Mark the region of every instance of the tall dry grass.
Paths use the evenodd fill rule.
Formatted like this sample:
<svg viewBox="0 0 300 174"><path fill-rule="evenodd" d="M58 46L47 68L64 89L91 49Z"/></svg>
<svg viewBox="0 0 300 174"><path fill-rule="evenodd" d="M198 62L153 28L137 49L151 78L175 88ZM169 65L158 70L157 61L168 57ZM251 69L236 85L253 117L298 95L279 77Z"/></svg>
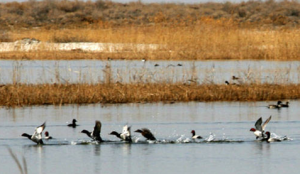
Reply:
<svg viewBox="0 0 300 174"><path fill-rule="evenodd" d="M103 59L111 58L116 59L156 59L175 60L182 59L189 60L232 59L242 60L249 59L278 60L299 60L300 51L299 29L300 3L293 1L286 1L278 2L271 0L263 2L252 1L237 3L170 4L157 4L129 3L125 4L99 0L95 2L69 1L45 1L38 2L30 1L22 3L0 3L0 20L3 33L0 37L0 41L15 41L24 38L35 38L47 42L92 42L115 43L128 43L161 44L164 49L157 51L148 51L138 52L134 50L129 52L99 53L75 52L46 52L42 50L37 52L20 53L16 52L1 53L0 58L5 59L84 59L88 58Z"/></svg>
<svg viewBox="0 0 300 174"><path fill-rule="evenodd" d="M181 59L188 60L232 59L241 60L249 59L276 60L300 60L300 51L299 47L300 43L300 29L294 29L279 30L267 29L264 30L239 28L233 21L221 20L216 20L209 18L203 18L193 25L185 26L176 25L172 26L157 25L153 26L127 26L115 28L101 29L102 28L94 29L90 28L82 29L48 30L42 29L15 31L10 33L10 37L14 40L18 40L26 37L38 39L42 41L57 42L91 42L114 43L128 43L159 44L163 45L162 49L155 51L148 50L141 52L134 51L134 49L130 52L95 53L81 52L49 52L42 51L24 53L10 52L1 54L0 58L7 59L23 58L32 59L105 59L108 57L118 59L154 59L177 60Z"/></svg>
<svg viewBox="0 0 300 174"><path fill-rule="evenodd" d="M220 85L195 85L173 84L156 84L152 83L146 84L128 84L112 83L110 84L97 84L93 85L85 84L55 84L31 85L19 84L2 86L0 89L0 105L5 106L45 105L51 104L55 105L72 104L106 103L118 103L147 102L177 102L200 101L260 101L271 100L294 99L300 99L300 85L273 85L269 84L232 86Z"/></svg>

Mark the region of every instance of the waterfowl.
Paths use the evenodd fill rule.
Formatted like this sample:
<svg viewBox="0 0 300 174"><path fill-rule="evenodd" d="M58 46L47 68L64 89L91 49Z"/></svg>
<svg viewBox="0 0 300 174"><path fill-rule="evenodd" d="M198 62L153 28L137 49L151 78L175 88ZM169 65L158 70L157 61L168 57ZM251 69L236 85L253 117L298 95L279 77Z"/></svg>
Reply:
<svg viewBox="0 0 300 174"><path fill-rule="evenodd" d="M100 135L101 131L101 127L102 125L100 121L96 120L95 123L94 130L91 132L90 132L86 130L82 130L81 133L85 133L86 135L94 140L99 142L103 142L103 141Z"/></svg>
<svg viewBox="0 0 300 174"><path fill-rule="evenodd" d="M73 119L71 124L68 124L67 126L75 128L75 127L79 125L76 124L77 120L75 119Z"/></svg>
<svg viewBox="0 0 300 174"><path fill-rule="evenodd" d="M281 102L280 107L289 107L289 102L287 100L286 104L282 103Z"/></svg>
<svg viewBox="0 0 300 174"><path fill-rule="evenodd" d="M156 139L149 129L145 128L141 128L143 129L139 129L134 132L136 132L140 133L148 140L156 140Z"/></svg>
<svg viewBox="0 0 300 174"><path fill-rule="evenodd" d="M232 76L232 80L238 80L239 78L235 76Z"/></svg>
<svg viewBox="0 0 300 174"><path fill-rule="evenodd" d="M182 66L182 64L178 63L177 66Z"/></svg>
<svg viewBox="0 0 300 174"><path fill-rule="evenodd" d="M49 137L49 132L47 131L43 134L45 134L45 138L46 140L53 139L50 135Z"/></svg>
<svg viewBox="0 0 300 174"><path fill-rule="evenodd" d="M46 122L45 122L40 126L39 126L36 128L34 133L32 134L34 135L30 135L26 133L24 133L20 136L28 137L27 138L38 144L44 144L42 140L42 133L46 126Z"/></svg>
<svg viewBox="0 0 300 174"><path fill-rule="evenodd" d="M230 84L228 81L225 81L226 86L227 85L240 86L239 84L235 83Z"/></svg>
<svg viewBox="0 0 300 174"><path fill-rule="evenodd" d="M270 132L266 132L267 137L264 139L262 140L269 142L267 143L272 142L276 142L277 141L278 142L283 140L279 139L281 138L271 137L271 133Z"/></svg>
<svg viewBox="0 0 300 174"><path fill-rule="evenodd" d="M201 139L203 138L199 135L196 135L195 130L193 130L191 131L192 135L192 139Z"/></svg>
<svg viewBox="0 0 300 174"><path fill-rule="evenodd" d="M261 117L257 120L255 124L255 128L251 128L250 131L252 131L256 137L256 139L260 138L260 137L264 138L265 137L264 132L264 131L266 127L266 126L271 119L272 116L270 116L264 123L262 126L262 117Z"/></svg>
<svg viewBox="0 0 300 174"><path fill-rule="evenodd" d="M131 142L132 142L130 128L131 130L131 127L127 125L126 124L123 128L123 129L122 133L117 133L119 132L113 131L109 134L111 135L114 135L124 141Z"/></svg>
<svg viewBox="0 0 300 174"><path fill-rule="evenodd" d="M156 67L160 65L158 64L153 65Z"/></svg>
<svg viewBox="0 0 300 174"><path fill-rule="evenodd" d="M278 101L276 105L269 105L268 108L271 109L280 109L281 107L282 102L280 101Z"/></svg>

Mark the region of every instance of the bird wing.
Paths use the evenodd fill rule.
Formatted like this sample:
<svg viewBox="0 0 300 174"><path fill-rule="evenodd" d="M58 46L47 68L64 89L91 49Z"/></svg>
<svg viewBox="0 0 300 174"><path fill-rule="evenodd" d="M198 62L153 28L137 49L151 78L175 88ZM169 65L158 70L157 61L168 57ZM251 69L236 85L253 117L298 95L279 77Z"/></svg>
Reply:
<svg viewBox="0 0 300 174"><path fill-rule="evenodd" d="M262 125L261 127L262 121L262 117L261 117L256 121L255 126L256 130L262 131Z"/></svg>
<svg viewBox="0 0 300 174"><path fill-rule="evenodd" d="M102 125L100 121L96 120L95 123L95 125L93 133L92 133L94 137L100 137L101 129Z"/></svg>
<svg viewBox="0 0 300 174"><path fill-rule="evenodd" d="M32 136L32 139L34 139L38 140L42 139L42 133L46 126L46 122L45 122L40 126L38 126L35 130L35 131Z"/></svg>
<svg viewBox="0 0 300 174"><path fill-rule="evenodd" d="M131 135L130 131L131 127L127 125L126 124L123 128L122 135L129 136Z"/></svg>
<svg viewBox="0 0 300 174"><path fill-rule="evenodd" d="M267 124L271 119L272 116L270 116L264 123L262 126L262 130L264 131Z"/></svg>

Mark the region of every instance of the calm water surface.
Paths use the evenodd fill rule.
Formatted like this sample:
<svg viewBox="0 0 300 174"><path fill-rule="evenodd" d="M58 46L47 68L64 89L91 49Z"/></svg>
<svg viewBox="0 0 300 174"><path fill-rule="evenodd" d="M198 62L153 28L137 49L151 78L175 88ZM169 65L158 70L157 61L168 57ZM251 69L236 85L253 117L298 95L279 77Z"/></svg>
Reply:
<svg viewBox="0 0 300 174"><path fill-rule="evenodd" d="M128 173L132 174L149 173L162 173L166 174L181 173L287 173L299 173L300 158L299 154L300 144L300 101L290 101L292 106L278 110L271 110L265 107L270 104L275 102L220 102L206 103L198 102L167 104L160 103L150 104L97 105L69 105L58 107L53 106L29 107L10 109L0 108L0 165L0 173L20 173L16 164L8 153L7 146L11 148L20 159L24 155L28 168L28 173L33 174L72 173L76 174L87 173ZM256 141L254 135L249 130L258 118L262 116L264 120L272 114L272 119L266 129L279 135L286 135L293 140L288 141L269 143ZM48 145L38 146L29 140L20 136L24 132L33 133L34 128L47 120L46 130L56 139L44 142ZM92 130L95 120L102 120L102 138L113 142L98 144L82 144L90 139L80 132L83 129ZM127 123L132 126L132 134L138 142L130 144L123 143L114 137L108 135L112 130L121 131L122 126ZM190 139L192 129L205 138L211 133L215 134L215 139L221 142L192 142L186 143L182 141ZM161 142L157 143L151 143L145 142L143 137L133 131L143 127L149 128ZM74 118L79 121L80 126L74 129L66 126L66 122ZM172 141L177 143L168 143Z"/></svg>
<svg viewBox="0 0 300 174"><path fill-rule="evenodd" d="M26 61L0 60L0 83L11 83L16 82L33 84L40 83L95 83L104 82L109 79L114 82L129 83L152 82L179 82L190 83L191 80L200 84L209 83L223 83L227 80L232 82L231 77L234 75L240 77L237 83L246 83L250 82L261 83L265 82L274 83L300 83L300 61L210 61L125 61L109 61L89 60L61 61ZM178 64L183 65L178 67Z"/></svg>

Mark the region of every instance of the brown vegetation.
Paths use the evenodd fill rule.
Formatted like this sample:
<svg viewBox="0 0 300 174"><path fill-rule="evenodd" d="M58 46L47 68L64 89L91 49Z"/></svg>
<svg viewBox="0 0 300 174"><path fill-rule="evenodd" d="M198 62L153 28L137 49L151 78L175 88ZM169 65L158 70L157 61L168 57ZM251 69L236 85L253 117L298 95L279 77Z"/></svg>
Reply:
<svg viewBox="0 0 300 174"><path fill-rule="evenodd" d="M197 22L202 17L209 17L215 19L230 19L242 25L247 24L258 26L264 25L281 26L283 25L292 26L298 25L300 21L300 4L296 1L288 1L288 0L277 2L274 0L268 0L263 2L256 1L252 1L237 3L210 3L188 4L165 3L165 4L152 3L146 4L140 2L122 3L115 3L110 1L98 0L96 2L88 1L86 2L78 0L74 1L68 0L45 0L41 1L33 0L29 0L25 2L0 3L0 17L1 29L27 27L70 28L79 27L85 28L88 25L93 25L104 28L107 27L125 25L146 25L159 23L170 24L181 24L189 25Z"/></svg>
<svg viewBox="0 0 300 174"><path fill-rule="evenodd" d="M249 59L278 60L300 60L299 38L300 34L299 25L300 3L293 1L276 2L271 0L264 2L253 1L238 3L171 4L144 4L139 2L125 4L99 0L95 2L70 1L66 0L61 1L51 0L39 1L31 0L23 3L0 3L0 19L2 30L0 41L4 42L19 40L23 38L34 38L46 42L91 42L114 43L129 43L160 44L165 46L164 50L139 52L135 51L106 53L89 53L78 50L71 52L50 52L41 50L32 52L4 52L0 53L0 59L105 59L109 57L113 59L161 59L170 60L183 59L187 60L232 59L244 60Z"/></svg>
<svg viewBox="0 0 300 174"><path fill-rule="evenodd" d="M93 85L87 84L49 84L35 85L15 84L2 86L0 89L0 105L5 106L43 105L48 104L60 105L65 104L77 104L100 103L110 103L149 102L177 102L200 101L260 101L286 99L300 99L300 85L269 85L271 84L253 85L230 86L224 85L195 85L173 84L123 84L117 83L115 84L97 84Z"/></svg>

